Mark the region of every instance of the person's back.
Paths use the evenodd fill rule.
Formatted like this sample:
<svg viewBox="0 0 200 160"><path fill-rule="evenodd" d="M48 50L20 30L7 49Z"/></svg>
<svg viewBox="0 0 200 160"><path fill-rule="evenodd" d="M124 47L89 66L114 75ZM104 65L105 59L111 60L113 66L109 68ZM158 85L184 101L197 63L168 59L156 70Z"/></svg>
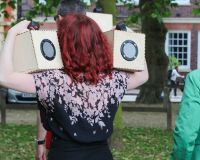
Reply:
<svg viewBox="0 0 200 160"><path fill-rule="evenodd" d="M171 83L171 87L174 88L174 96L177 96L177 89L178 83L177 79L178 77L183 78L185 77L181 75L178 73L178 66L177 66L172 70L170 79Z"/></svg>
<svg viewBox="0 0 200 160"><path fill-rule="evenodd" d="M71 138L80 142L88 143L98 141L102 141L107 139L111 135L112 131L112 125L114 117L117 107L126 91L127 85L128 74L124 72L117 71L113 71L109 77L109 75L99 80L97 84L89 84L86 82L75 82L62 70L53 70L40 73L34 74L36 83L37 93L39 96L39 102L41 102L43 106L46 106L46 110L50 112L46 115L49 120L47 128L53 130L54 134L58 134L59 138L67 139ZM57 120L60 123L56 123ZM61 126L62 130L59 130Z"/></svg>
<svg viewBox="0 0 200 160"><path fill-rule="evenodd" d="M177 81L176 80L178 76L178 73L176 69L175 68L173 69L172 70L170 79L173 81Z"/></svg>
<svg viewBox="0 0 200 160"><path fill-rule="evenodd" d="M176 81L178 77L183 78L185 77L181 75L180 75L178 71L178 66L177 66L172 70L171 74L171 78L169 78L173 81Z"/></svg>
<svg viewBox="0 0 200 160"><path fill-rule="evenodd" d="M127 88L127 81L130 76L126 73L112 70L112 55L111 48L105 36L95 22L91 19L83 15L71 13L65 16L58 26L58 35L64 66L64 70L52 70L34 74L34 78L36 83L37 94L40 102L45 109L40 109L45 117L42 117L43 123L46 129L51 131L53 135L53 138L50 150L48 156L49 160L59 159L60 160L70 157L74 160L84 159L99 160L97 159L112 160L112 154L108 148L107 139L112 134L114 117L118 106ZM93 155L88 158L88 155Z"/></svg>

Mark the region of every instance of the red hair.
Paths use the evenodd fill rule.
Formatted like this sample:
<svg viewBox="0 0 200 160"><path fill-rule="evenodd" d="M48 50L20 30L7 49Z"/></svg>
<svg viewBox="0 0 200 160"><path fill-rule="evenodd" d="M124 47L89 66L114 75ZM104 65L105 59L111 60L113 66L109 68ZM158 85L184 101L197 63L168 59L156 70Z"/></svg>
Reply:
<svg viewBox="0 0 200 160"><path fill-rule="evenodd" d="M100 74L103 73L107 75L111 72L113 64L111 47L108 42L107 38L103 33L95 21L85 15L74 13L70 13L65 16L58 24L58 37L61 50L61 53L64 66L64 71L74 80L79 82L86 81L93 83L97 83L100 78Z"/></svg>

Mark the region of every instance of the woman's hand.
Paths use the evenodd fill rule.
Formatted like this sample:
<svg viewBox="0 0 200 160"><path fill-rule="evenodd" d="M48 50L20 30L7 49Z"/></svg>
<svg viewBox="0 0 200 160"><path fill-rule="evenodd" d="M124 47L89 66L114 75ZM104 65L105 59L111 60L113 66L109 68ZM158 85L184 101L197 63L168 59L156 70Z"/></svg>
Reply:
<svg viewBox="0 0 200 160"><path fill-rule="evenodd" d="M36 149L36 151L35 160L46 160L47 159L46 156L46 149L45 145L38 145Z"/></svg>
<svg viewBox="0 0 200 160"><path fill-rule="evenodd" d="M10 33L16 35L22 33L29 30L27 29L29 28L27 28L30 23L30 21L24 20L20 22L15 25L11 28L9 29L8 33Z"/></svg>

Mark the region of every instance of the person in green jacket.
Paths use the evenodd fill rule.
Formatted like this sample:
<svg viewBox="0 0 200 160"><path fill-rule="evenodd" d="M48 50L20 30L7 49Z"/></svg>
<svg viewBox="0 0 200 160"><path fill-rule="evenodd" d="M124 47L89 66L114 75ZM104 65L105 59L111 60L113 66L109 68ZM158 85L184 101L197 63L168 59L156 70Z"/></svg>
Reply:
<svg viewBox="0 0 200 160"><path fill-rule="evenodd" d="M170 160L200 160L200 70L195 70L193 71L187 75L182 100L179 108L179 112L176 121L173 138L174 138L173 150L170 157Z"/></svg>

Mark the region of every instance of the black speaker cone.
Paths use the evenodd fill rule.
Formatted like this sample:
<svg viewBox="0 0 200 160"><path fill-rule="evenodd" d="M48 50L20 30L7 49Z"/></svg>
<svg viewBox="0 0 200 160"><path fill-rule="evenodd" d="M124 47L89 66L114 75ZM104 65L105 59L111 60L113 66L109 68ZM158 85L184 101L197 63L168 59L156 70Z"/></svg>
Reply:
<svg viewBox="0 0 200 160"><path fill-rule="evenodd" d="M120 50L123 58L128 61L132 61L136 59L138 55L138 49L137 44L133 41L131 40L127 40L123 42L121 46L121 49Z"/></svg>
<svg viewBox="0 0 200 160"><path fill-rule="evenodd" d="M46 59L50 61L54 59L56 55L56 52L54 44L49 40L47 39L43 39L40 45L40 47L42 54L44 57Z"/></svg>

